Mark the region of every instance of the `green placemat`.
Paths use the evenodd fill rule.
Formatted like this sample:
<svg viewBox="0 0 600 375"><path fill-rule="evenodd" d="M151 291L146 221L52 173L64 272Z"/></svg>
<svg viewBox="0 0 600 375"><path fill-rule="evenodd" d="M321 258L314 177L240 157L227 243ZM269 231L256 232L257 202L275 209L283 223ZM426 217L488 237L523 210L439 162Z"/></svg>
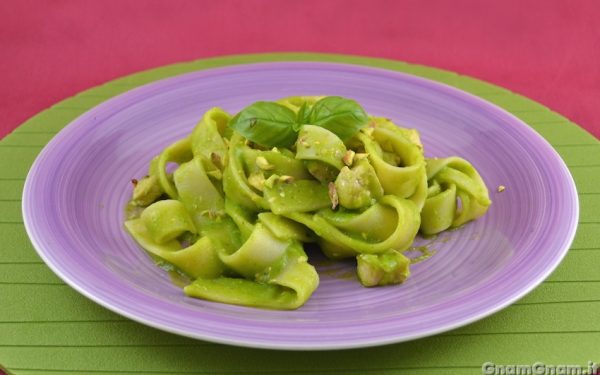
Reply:
<svg viewBox="0 0 600 375"><path fill-rule="evenodd" d="M577 364L587 366L588 361L600 362L600 159L600 142L578 126L540 104L496 86L454 73L421 66L379 59L325 54L288 53L222 57L172 65L128 76L91 89L65 100L33 117L0 142L0 303L0 364L13 374L160 374L230 374L239 373L262 374L313 374L317 373L346 374L394 374L402 370L417 374L443 373L460 374L482 373L482 363L489 362L506 365L531 364L540 361L549 364ZM378 67L415 74L463 89L500 106L523 120L548 140L564 159L576 181L581 207L580 222L575 240L566 258L550 278L522 300L486 319L447 333L415 341L375 348L324 352L289 352L248 349L209 343L181 337L141 325L108 311L79 294L56 277L37 255L26 234L21 215L21 194L26 174L39 151L62 128L85 111L115 95L152 81L187 72L234 64L290 60L340 62Z"/></svg>

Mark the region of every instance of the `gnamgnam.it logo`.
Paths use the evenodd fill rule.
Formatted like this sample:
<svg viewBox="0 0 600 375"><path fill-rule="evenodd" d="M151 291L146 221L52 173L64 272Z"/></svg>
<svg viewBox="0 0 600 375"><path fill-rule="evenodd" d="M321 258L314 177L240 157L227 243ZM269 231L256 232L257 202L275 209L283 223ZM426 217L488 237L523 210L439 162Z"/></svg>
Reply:
<svg viewBox="0 0 600 375"><path fill-rule="evenodd" d="M566 365L562 364L558 365L548 364L541 362L536 362L532 364L496 364L492 362L487 362L483 363L481 368L484 375L600 375L600 364L590 361L589 360L587 366L575 365Z"/></svg>

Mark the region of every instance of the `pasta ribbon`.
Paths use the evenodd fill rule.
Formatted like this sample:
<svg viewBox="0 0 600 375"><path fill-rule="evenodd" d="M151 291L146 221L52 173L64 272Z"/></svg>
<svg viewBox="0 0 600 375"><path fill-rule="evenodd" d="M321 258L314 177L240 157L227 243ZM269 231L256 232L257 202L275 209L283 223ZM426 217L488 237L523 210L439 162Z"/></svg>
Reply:
<svg viewBox="0 0 600 375"><path fill-rule="evenodd" d="M223 176L223 186L225 194L231 200L244 207L253 211L259 211L263 209L267 209L268 205L260 192L253 189L249 182L245 169L243 156L246 148L245 141L241 136L236 133L232 136L228 153L229 159L228 168L225 169Z"/></svg>
<svg viewBox="0 0 600 375"><path fill-rule="evenodd" d="M447 229L457 227L482 216L490 206L491 202L487 188L481 177L474 167L467 161L458 157L447 157L449 158L427 159L427 177L429 185L427 198L421 212L421 231L425 234L435 234Z"/></svg>
<svg viewBox="0 0 600 375"><path fill-rule="evenodd" d="M299 132L296 144L296 158L302 160L309 173L320 182L328 182L333 181L341 169L344 165L342 159L346 151L346 147L339 137L327 129L311 125L303 125Z"/></svg>
<svg viewBox="0 0 600 375"><path fill-rule="evenodd" d="M418 134L415 138L415 133L391 129L386 121L374 121L370 136L367 132L359 134L357 138L362 144L370 162L376 172L385 193L412 200L416 204L418 209L422 209L427 193L427 182L423 152L418 139Z"/></svg>
<svg viewBox="0 0 600 375"><path fill-rule="evenodd" d="M227 127L228 122L231 117L228 113L219 108L215 107L206 112L201 120L194 129L191 135L191 149L195 157L201 156L206 160L210 162L222 171L227 163L227 143L226 139L230 138L232 130Z"/></svg>
<svg viewBox="0 0 600 375"><path fill-rule="evenodd" d="M224 303L266 308L286 310L295 309L303 305L318 286L318 276L314 268L305 262L298 262L291 260L285 270L267 283L258 283L250 280L238 278L223 278L209 279L199 278L184 288L184 292L189 296Z"/></svg>
<svg viewBox="0 0 600 375"><path fill-rule="evenodd" d="M194 157L191 161L181 164L179 168L174 172L173 179L179 199L192 217L193 222L198 230L201 230L204 224L213 217L220 214L224 208L224 200L219 188L213 183L207 175L201 157Z"/></svg>
<svg viewBox="0 0 600 375"><path fill-rule="evenodd" d="M172 264L188 275L194 278L202 277L205 278L214 278L220 276L224 271L224 266L217 253L209 237L203 237L197 241L192 245L182 249L180 243L175 240L171 240L165 243L161 244L156 243L147 227L141 219L133 219L125 222L125 227L129 233L141 247L150 253L159 257Z"/></svg>
<svg viewBox="0 0 600 375"><path fill-rule="evenodd" d="M141 218L155 242L159 244L165 243L174 239L187 231L196 233L196 229L191 218L182 203L177 200L162 200L149 205L141 214Z"/></svg>
<svg viewBox="0 0 600 375"><path fill-rule="evenodd" d="M294 309L304 304L317 287L319 283L318 275L314 267L307 263L307 257L300 243L294 240L283 240L277 237L265 226L259 222L246 242L232 254L221 255L221 260L229 267L246 278L221 277L212 279L199 278L183 289L187 295L219 302L259 307L279 309Z"/></svg>
<svg viewBox="0 0 600 375"><path fill-rule="evenodd" d="M298 180L298 181L287 183L274 182L271 186L267 185L265 188L264 195L272 212L279 215L283 215L295 212L312 212L332 205L330 200L327 186L320 183L314 180Z"/></svg>
<svg viewBox="0 0 600 375"><path fill-rule="evenodd" d="M187 137L174 143L167 147L159 156L155 166L151 166L151 174L153 172L157 173L160 185L162 189L170 198L174 199L178 198L177 190L173 184L171 175L167 173L167 164L171 162L179 164L191 160L193 156L191 149L190 137Z"/></svg>
<svg viewBox="0 0 600 375"><path fill-rule="evenodd" d="M346 151L346 147L339 137L330 131L321 127L310 125L304 125L300 130L296 144L296 158L303 160L315 160L320 161L339 170L344 166L342 159Z"/></svg>
<svg viewBox="0 0 600 375"><path fill-rule="evenodd" d="M331 259L340 259L355 256L362 253L371 254L381 253L391 249L402 251L407 249L412 242L419 228L420 222L419 212L412 201L391 195L387 195L381 198L379 202L371 206L362 212L344 211L334 211L330 209L321 210L313 214L294 212L283 215L302 224L315 232L319 238L318 242L323 252Z"/></svg>

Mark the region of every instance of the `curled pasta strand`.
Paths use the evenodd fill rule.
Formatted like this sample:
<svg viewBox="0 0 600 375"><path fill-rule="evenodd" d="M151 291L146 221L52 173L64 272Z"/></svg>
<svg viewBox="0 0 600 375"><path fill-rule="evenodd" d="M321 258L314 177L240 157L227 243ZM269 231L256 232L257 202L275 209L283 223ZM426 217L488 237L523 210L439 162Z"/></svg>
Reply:
<svg viewBox="0 0 600 375"><path fill-rule="evenodd" d="M226 139L231 136L231 130L226 126L231 117L227 112L219 108L215 107L206 112L201 120L194 129L191 135L191 149L195 157L201 156L206 160L211 161L218 169L223 170L227 163L227 143Z"/></svg>
<svg viewBox="0 0 600 375"><path fill-rule="evenodd" d="M186 138L179 140L165 148L158 158L156 167L156 171L162 189L170 198L174 199L178 198L177 190L171 180L171 176L167 172L167 165L172 162L179 164L191 160L193 156L191 149L190 137L186 137Z"/></svg>
<svg viewBox="0 0 600 375"><path fill-rule="evenodd" d="M427 175L429 186L429 192L421 213L421 231L425 234L435 234L447 229L457 227L482 216L488 209L491 203L486 185L477 171L467 160L457 157L427 159Z"/></svg>
<svg viewBox="0 0 600 375"><path fill-rule="evenodd" d="M232 254L221 255L221 260L229 267L246 278L219 277L211 279L199 278L183 289L187 295L219 302L259 307L279 309L294 309L304 304L318 286L319 282L318 274L312 265L308 264L306 255L299 241L278 239L265 225L257 222L252 233L246 242Z"/></svg>
<svg viewBox="0 0 600 375"><path fill-rule="evenodd" d="M193 278L213 278L221 276L225 269L210 238L205 236L201 238L193 244L185 248L181 248L181 244L174 239L162 244L156 243L147 227L141 219L127 220L124 225L126 229L138 244L148 252L172 264L188 275Z"/></svg>
<svg viewBox="0 0 600 375"><path fill-rule="evenodd" d="M312 214L294 212L284 215L293 220L303 224L315 232L319 238L318 243L327 256L334 259L352 257L362 253L371 254L381 253L391 249L402 251L408 248L412 242L418 230L420 223L420 217L419 212L412 201L391 195L386 195L380 201L361 213L355 214L336 213L328 209Z"/></svg>
<svg viewBox="0 0 600 375"><path fill-rule="evenodd" d="M362 143L371 164L374 168L385 193L412 200L420 210L423 205L426 195L427 183L424 159L422 149L399 132L383 127L374 127L371 136L363 133L358 135L358 140Z"/></svg>
<svg viewBox="0 0 600 375"><path fill-rule="evenodd" d="M244 144L244 138L238 134L234 134L231 139L229 150L229 159L228 168L224 171L223 178L223 186L226 196L240 205L254 211L269 208L262 195L252 189L245 172L243 160Z"/></svg>

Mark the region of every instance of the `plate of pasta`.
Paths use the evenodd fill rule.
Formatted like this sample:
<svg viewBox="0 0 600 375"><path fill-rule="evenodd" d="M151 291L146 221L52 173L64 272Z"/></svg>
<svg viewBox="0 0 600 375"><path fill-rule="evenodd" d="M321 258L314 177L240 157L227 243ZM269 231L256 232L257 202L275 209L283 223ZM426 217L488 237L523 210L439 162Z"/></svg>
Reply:
<svg viewBox="0 0 600 375"><path fill-rule="evenodd" d="M79 292L117 313L162 330L209 341L259 348L317 350L373 346L416 339L457 328L496 312L525 295L546 278L560 262L572 242L579 214L575 185L563 161L543 138L514 116L475 96L436 82L403 73L357 65L313 62L281 62L230 66L188 73L141 86L94 107L63 129L41 152L29 173L23 194L23 213L27 231L38 253L55 273Z"/></svg>

